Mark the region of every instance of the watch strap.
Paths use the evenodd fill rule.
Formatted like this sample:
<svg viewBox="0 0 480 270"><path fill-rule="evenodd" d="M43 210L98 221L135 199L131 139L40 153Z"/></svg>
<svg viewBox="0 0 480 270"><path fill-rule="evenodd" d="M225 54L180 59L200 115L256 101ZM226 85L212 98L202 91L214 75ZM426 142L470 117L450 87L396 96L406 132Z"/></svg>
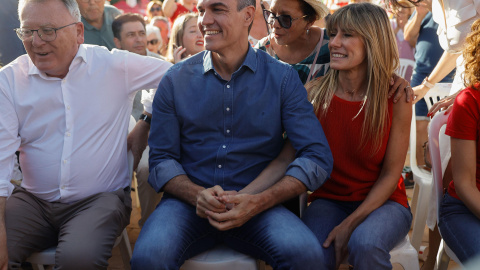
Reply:
<svg viewBox="0 0 480 270"><path fill-rule="evenodd" d="M148 123L149 124L151 124L151 119L148 115L142 114L141 115L139 118L139 120L142 120Z"/></svg>

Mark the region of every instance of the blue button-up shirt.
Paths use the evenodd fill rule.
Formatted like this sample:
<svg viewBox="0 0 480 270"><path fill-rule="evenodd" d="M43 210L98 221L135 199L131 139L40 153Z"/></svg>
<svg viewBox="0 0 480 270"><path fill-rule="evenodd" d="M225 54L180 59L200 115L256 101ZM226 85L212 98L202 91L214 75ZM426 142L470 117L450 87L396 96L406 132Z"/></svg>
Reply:
<svg viewBox="0 0 480 270"><path fill-rule="evenodd" d="M288 65L279 62L262 51L250 47L242 66L234 73L229 81L224 80L217 74L213 65L211 52L205 51L175 65L167 71L160 83L153 102L153 115L149 139L150 153L149 165L150 173L149 182L158 193L169 180L185 173L193 182L207 188L218 184L225 190L240 190L254 180L259 174L280 152L284 144L282 134L285 130L293 146L297 151L296 158L287 169L286 175L293 176L302 182L310 190L315 190L323 184L332 170L333 160L325 135L319 122L314 114L312 105L307 101L307 94L295 70Z"/></svg>

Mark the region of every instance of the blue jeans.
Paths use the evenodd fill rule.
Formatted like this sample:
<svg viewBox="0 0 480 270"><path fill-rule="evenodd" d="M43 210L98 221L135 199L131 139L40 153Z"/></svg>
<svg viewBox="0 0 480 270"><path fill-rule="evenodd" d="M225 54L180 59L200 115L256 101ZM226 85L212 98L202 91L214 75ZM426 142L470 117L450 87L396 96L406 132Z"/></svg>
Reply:
<svg viewBox="0 0 480 270"><path fill-rule="evenodd" d="M438 224L442 237L448 246L455 254L462 263L480 254L480 221L465 205L462 201L455 198L446 193L440 206L439 213L439 224Z"/></svg>
<svg viewBox="0 0 480 270"><path fill-rule="evenodd" d="M410 210L395 202L391 201L387 201L384 205L373 211L353 232L348 243L348 250L349 254L348 259L349 264L353 265L355 270L386 269L392 269L389 252L406 236L411 226L412 216ZM338 201L323 199L317 199L308 206L303 217L305 224L311 229L318 239L319 243L323 244L329 233L347 217L358 208L362 202L354 202ZM335 269L335 253L334 246L332 243L329 248L322 248L322 258L318 262L316 266L318 270L329 269Z"/></svg>
<svg viewBox="0 0 480 270"><path fill-rule="evenodd" d="M299 218L282 206L277 206L261 213L251 219L241 227L222 232L217 230L209 224L207 220L197 216L194 207L168 194L164 194L163 198L155 210L150 216L144 225L136 242L131 263L133 269L178 269L188 259L202 252L212 248L219 243L223 243L233 249L265 261L275 269L317 269L316 265L321 257L321 247L314 235Z"/></svg>

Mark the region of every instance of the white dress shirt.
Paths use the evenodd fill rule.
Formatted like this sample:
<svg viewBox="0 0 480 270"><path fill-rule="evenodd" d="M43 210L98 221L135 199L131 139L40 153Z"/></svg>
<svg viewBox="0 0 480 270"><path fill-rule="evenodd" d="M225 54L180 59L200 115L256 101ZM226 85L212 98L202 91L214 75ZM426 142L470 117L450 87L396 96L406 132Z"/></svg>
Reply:
<svg viewBox="0 0 480 270"><path fill-rule="evenodd" d="M27 55L22 56L0 70L0 196L4 197L9 196L11 174L14 162L14 152L19 149L21 167L24 175L22 185L27 190L42 199L49 201L72 202L100 192L110 192L129 185L126 136L134 96L137 90L156 87L171 64L161 60L118 50L109 51L103 47L88 45L81 45L69 68L68 74L62 79L48 76L37 69Z"/></svg>

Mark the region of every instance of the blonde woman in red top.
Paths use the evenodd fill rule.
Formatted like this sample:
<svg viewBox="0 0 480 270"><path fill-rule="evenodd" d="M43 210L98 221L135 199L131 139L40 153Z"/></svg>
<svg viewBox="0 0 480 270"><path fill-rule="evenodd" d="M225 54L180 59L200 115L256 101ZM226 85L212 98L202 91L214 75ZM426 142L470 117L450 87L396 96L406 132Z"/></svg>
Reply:
<svg viewBox="0 0 480 270"><path fill-rule="evenodd" d="M329 47L331 60L329 72L311 89L309 94L330 146L334 159L334 166L330 179L320 188L310 195L311 204L306 210L303 220L314 233L324 248L324 258L319 263L319 269L336 269L348 255L348 262L356 269L391 269L389 251L403 239L409 230L412 218L401 174L408 147L411 116L411 103L401 102L393 104L393 98L388 99L389 81L398 65L398 54L395 38L386 13L381 7L367 3L346 5L331 16L327 24L327 31L330 38Z"/></svg>

